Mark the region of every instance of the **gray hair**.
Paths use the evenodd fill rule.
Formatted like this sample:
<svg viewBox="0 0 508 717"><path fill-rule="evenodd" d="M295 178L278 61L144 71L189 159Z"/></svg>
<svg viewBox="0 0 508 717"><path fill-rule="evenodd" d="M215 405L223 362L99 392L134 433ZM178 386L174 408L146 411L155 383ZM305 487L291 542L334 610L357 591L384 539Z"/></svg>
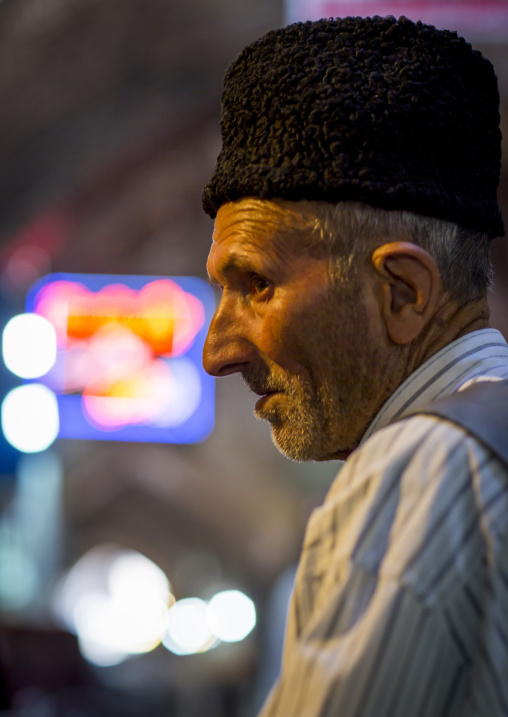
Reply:
<svg viewBox="0 0 508 717"><path fill-rule="evenodd" d="M486 233L466 229L454 223L405 211L380 209L357 201L344 201L335 205L318 202L306 203L314 216L314 220L309 238L314 247L325 246L330 255L332 278L336 281L345 281L354 278L359 261L378 246L390 241L409 241L426 250L434 259L439 270L444 289L450 293L451 298L464 303L484 296L491 283L491 264L489 250L489 239Z"/></svg>

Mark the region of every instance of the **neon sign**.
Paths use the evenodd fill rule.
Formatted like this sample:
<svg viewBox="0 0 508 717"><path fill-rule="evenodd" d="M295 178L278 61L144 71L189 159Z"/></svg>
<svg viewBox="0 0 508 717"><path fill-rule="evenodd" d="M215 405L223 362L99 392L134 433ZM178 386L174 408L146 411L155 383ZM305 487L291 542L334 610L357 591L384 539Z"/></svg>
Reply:
<svg viewBox="0 0 508 717"><path fill-rule="evenodd" d="M67 274L52 274L39 281L29 292L26 310L43 316L54 325L57 337L57 359L52 369L40 380L57 394L60 419L59 437L111 440L186 443L202 440L212 431L214 420L214 382L202 369L201 357L204 338L215 304L213 292L205 281L191 277L174 278Z"/></svg>

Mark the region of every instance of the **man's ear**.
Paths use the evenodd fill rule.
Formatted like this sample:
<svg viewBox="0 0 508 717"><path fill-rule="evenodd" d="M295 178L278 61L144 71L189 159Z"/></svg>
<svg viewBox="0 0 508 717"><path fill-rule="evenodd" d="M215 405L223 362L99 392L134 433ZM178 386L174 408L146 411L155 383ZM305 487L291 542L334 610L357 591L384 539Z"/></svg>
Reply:
<svg viewBox="0 0 508 717"><path fill-rule="evenodd" d="M418 336L437 309L443 291L440 273L434 260L429 253L417 245L407 242L393 242L378 247L372 254L371 261L380 281L380 307L389 337L396 344L408 344Z"/></svg>

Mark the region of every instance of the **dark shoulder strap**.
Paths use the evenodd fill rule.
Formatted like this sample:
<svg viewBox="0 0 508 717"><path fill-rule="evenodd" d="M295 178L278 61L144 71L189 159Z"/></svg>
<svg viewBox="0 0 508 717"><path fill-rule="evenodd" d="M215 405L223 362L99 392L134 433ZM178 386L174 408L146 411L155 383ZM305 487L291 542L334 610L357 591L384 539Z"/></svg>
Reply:
<svg viewBox="0 0 508 717"><path fill-rule="evenodd" d="M463 390L441 399L436 400L419 410L411 415L428 414L443 418L457 424L489 447L499 457L508 465L508 380L500 381L480 381Z"/></svg>

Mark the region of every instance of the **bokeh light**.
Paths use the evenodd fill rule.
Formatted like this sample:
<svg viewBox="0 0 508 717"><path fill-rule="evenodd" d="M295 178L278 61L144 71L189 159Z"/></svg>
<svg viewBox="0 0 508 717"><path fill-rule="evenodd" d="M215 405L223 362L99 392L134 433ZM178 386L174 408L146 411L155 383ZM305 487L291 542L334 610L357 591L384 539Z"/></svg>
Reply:
<svg viewBox="0 0 508 717"><path fill-rule="evenodd" d="M154 649L161 641L167 626L168 608L172 601L169 582L163 571L154 563L137 551L125 550L112 546L98 546L81 558L65 577L55 596L55 612L68 629L77 634L81 652L90 661L101 666L117 664L130 655L144 653Z"/></svg>
<svg viewBox="0 0 508 717"><path fill-rule="evenodd" d="M125 551L117 553L109 568L107 575L109 592L111 596L118 599L127 600L133 605L142 605L153 600L167 604L170 600L170 585L167 577L157 565L143 555L135 551Z"/></svg>
<svg viewBox="0 0 508 717"><path fill-rule="evenodd" d="M56 332L54 326L45 317L32 313L26 313L12 317L4 328L2 338L2 351L4 363L10 371L22 378L29 379L37 378L47 373L53 366L56 360L57 350Z"/></svg>
<svg viewBox="0 0 508 717"><path fill-rule="evenodd" d="M206 651L222 642L238 642L246 638L252 631L256 624L256 612L254 604L250 598L238 590L227 590L217 593L208 603L196 597L187 598L179 601L169 610L167 632L162 641L164 646L169 650L178 655L188 655Z"/></svg>
<svg viewBox="0 0 508 717"><path fill-rule="evenodd" d="M256 625L256 611L252 600L238 589L218 592L209 602L197 597L189 597L176 601L171 594L169 580L160 568L140 553L104 544L93 549L80 559L61 581L55 593L53 606L57 617L68 629L77 635L82 654L90 661L101 666L118 664L130 655L148 652L160 644L173 653L180 656L206 652L224 642L237 642L246 638Z"/></svg>
<svg viewBox="0 0 508 717"><path fill-rule="evenodd" d="M207 603L200 599L192 597L180 600L169 610L167 631L163 639L163 645L172 652L179 655L195 654L206 651L216 644L217 638L210 628L207 617Z"/></svg>
<svg viewBox="0 0 508 717"><path fill-rule="evenodd" d="M33 453L45 450L52 444L58 435L59 427L59 414L57 400L53 392L45 386L33 383L21 386L11 390L4 398L1 408L1 424L4 435L8 442L17 449L26 453Z"/></svg>
<svg viewBox="0 0 508 717"><path fill-rule="evenodd" d="M210 601L207 610L207 616L209 624L214 633L224 642L236 642L245 639L256 626L256 611L253 601L245 594L237 590L227 590L216 594Z"/></svg>
<svg viewBox="0 0 508 717"><path fill-rule="evenodd" d="M167 605L153 595L143 602L131 601L129 595L115 596L91 593L85 595L78 601L73 614L75 628L82 654L90 661L100 665L116 664L129 655L149 652L159 644L166 625Z"/></svg>

